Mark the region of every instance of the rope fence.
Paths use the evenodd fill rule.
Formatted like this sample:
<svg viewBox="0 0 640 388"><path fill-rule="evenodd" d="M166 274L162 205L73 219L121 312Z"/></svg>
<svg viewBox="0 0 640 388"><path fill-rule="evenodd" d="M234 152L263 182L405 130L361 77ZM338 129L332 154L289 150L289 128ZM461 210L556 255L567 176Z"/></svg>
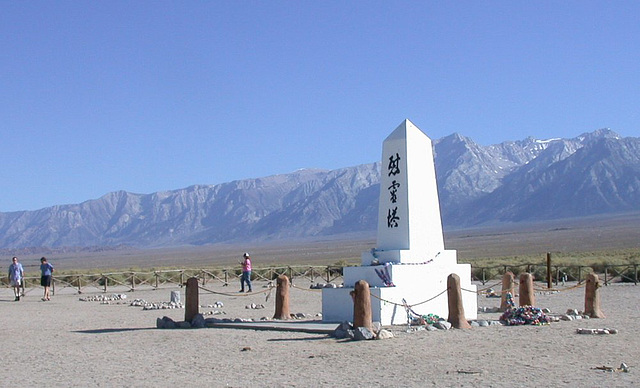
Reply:
<svg viewBox="0 0 640 388"><path fill-rule="evenodd" d="M79 294L90 291L105 292L117 287L124 287L132 291L140 288L149 289L183 286L188 278L196 277L203 290L210 291L205 288L208 284L219 284L226 286L239 281L242 273L240 269L187 269L140 271L130 271L90 274L65 274L53 276L52 291L69 288L75 289ZM626 282L638 284L639 272L639 264L628 264L624 265L603 265L597 269L592 266L567 266L553 265L551 274L556 286L575 281L578 286L584 282L588 274L594 272L600 274L605 286L615 282ZM342 281L342 266L280 266L278 267L255 268L252 272L252 280L272 282L280 275L287 275L294 287L294 281L307 281L311 284L320 281L329 283ZM547 279L548 273L546 264L528 264L485 266L472 266L472 280L481 283L483 287L477 293L483 293L499 285L500 282L487 286L488 282L501 278L503 274L509 271L516 275L523 272L532 273L535 279ZM23 289L39 288L40 276L25 276ZM3 286L8 286L7 279L3 277L0 282ZM538 289L552 290L547 287Z"/></svg>

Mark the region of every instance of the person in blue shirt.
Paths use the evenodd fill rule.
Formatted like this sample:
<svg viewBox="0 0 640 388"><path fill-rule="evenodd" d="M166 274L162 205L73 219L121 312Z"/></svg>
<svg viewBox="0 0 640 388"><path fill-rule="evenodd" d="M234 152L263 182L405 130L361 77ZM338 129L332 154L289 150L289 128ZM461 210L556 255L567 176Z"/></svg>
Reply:
<svg viewBox="0 0 640 388"><path fill-rule="evenodd" d="M20 289L23 279L24 274L22 265L18 261L17 257L12 257L12 263L9 267L8 275L8 279L11 286L14 290L15 297L15 301L20 301Z"/></svg>
<svg viewBox="0 0 640 388"><path fill-rule="evenodd" d="M41 301L50 301L50 289L52 278L52 274L54 270L53 266L49 263L45 257L42 257L41 260L40 271L41 269L41 284L44 288L44 295Z"/></svg>

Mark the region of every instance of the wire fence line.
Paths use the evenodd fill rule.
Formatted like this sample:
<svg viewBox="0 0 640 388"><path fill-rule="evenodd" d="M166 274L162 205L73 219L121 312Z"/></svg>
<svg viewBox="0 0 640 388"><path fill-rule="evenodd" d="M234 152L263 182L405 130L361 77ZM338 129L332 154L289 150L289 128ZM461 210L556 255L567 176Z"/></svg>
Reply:
<svg viewBox="0 0 640 388"><path fill-rule="evenodd" d="M631 263L632 264L609 265L603 264L595 266L571 265L551 265L551 279L557 284L568 282L573 282L582 283L586 278L589 273L596 273L602 278L604 285L608 285L614 282L632 282L637 286L639 278L639 264ZM508 271L512 272L516 275L524 272L533 274L535 279L547 279L548 273L547 264L533 263L510 265L501 265L482 267L472 265L472 276L473 280L481 282L484 286L488 281L498 278Z"/></svg>
<svg viewBox="0 0 640 388"><path fill-rule="evenodd" d="M70 288L80 293L91 292L105 292L123 287L132 291L139 289L154 289L183 286L188 278L196 277L202 287L212 283L227 286L240 280L241 269L176 269L172 270L131 271L85 274L87 273L53 275L52 290ZM637 285L639 277L638 264L626 264L624 265L604 265L599 269L592 266L560 265L552 265L552 277L556 285L568 282L576 282L580 284L585 280L587 274L594 272L600 275L605 286L615 282L631 282ZM343 266L287 266L256 268L252 271L252 280L271 282L281 275L287 275L292 282L307 281L311 284L318 282L329 283L341 283ZM516 275L523 272L532 273L536 279L547 279L547 266L542 264L529 264L485 266L472 266L472 280L482 284L499 279L505 273L509 271ZM39 287L40 278L36 276L25 276L24 289ZM6 277L2 281L3 285L8 286Z"/></svg>

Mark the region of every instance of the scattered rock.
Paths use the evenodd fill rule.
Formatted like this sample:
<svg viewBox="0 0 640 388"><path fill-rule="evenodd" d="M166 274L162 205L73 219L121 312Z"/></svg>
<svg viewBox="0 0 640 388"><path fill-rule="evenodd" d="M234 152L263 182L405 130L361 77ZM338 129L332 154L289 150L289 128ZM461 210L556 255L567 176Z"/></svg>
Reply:
<svg viewBox="0 0 640 388"><path fill-rule="evenodd" d="M191 327L196 328L204 328L205 326L205 319L203 315L201 314L196 314L192 320L191 321Z"/></svg>
<svg viewBox="0 0 640 388"><path fill-rule="evenodd" d="M354 329L354 339L357 340L370 340L375 338L375 334L370 330L367 328L363 327L359 327Z"/></svg>
<svg viewBox="0 0 640 388"><path fill-rule="evenodd" d="M495 313L500 312L500 308L498 307L478 307L478 312L487 313Z"/></svg>
<svg viewBox="0 0 640 388"><path fill-rule="evenodd" d="M160 329L173 329L176 327L176 323L169 317L165 316L157 319L156 323L156 327Z"/></svg>
<svg viewBox="0 0 640 388"><path fill-rule="evenodd" d="M389 339L394 337L393 333L390 331L384 329L380 329L377 334L376 339Z"/></svg>
<svg viewBox="0 0 640 388"><path fill-rule="evenodd" d="M450 322L444 321L439 321L435 323L432 325L438 329L444 330L448 330L451 329L452 326Z"/></svg>
<svg viewBox="0 0 640 388"><path fill-rule="evenodd" d="M334 331L332 335L334 338L341 339L349 338L352 339L354 338L354 332L351 323L346 321L339 324Z"/></svg>
<svg viewBox="0 0 640 388"><path fill-rule="evenodd" d="M619 330L615 329L610 329L608 328L598 329L578 328L576 331L577 334L596 334L600 335L609 334L617 334Z"/></svg>
<svg viewBox="0 0 640 388"><path fill-rule="evenodd" d="M124 294L113 294L109 295L100 295L88 296L79 298L80 301L92 301L103 302L104 305L105 303L104 302L118 301L122 301L126 299L128 295Z"/></svg>

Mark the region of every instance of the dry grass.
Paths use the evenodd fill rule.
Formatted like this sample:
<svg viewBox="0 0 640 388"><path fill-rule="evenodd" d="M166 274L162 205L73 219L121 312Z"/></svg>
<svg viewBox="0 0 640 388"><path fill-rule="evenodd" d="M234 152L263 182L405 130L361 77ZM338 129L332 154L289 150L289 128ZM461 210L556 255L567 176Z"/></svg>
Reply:
<svg viewBox="0 0 640 388"><path fill-rule="evenodd" d="M457 249L460 262L470 263L475 266L513 265L545 262L547 251L552 253L554 265L580 265L595 266L640 263L640 214L624 215L540 223L507 225L451 231L445 233L446 249ZM357 235L346 238L327 238L303 241L242 244L219 244L196 247L184 247L136 250L137 249L81 253L60 253L47 255L60 274L121 272L126 271L148 271L181 268L233 268L238 267L242 252L251 252L255 268L292 265L359 265L361 253L376 246L373 232L370 236ZM27 273L37 273L40 253L20 257Z"/></svg>

